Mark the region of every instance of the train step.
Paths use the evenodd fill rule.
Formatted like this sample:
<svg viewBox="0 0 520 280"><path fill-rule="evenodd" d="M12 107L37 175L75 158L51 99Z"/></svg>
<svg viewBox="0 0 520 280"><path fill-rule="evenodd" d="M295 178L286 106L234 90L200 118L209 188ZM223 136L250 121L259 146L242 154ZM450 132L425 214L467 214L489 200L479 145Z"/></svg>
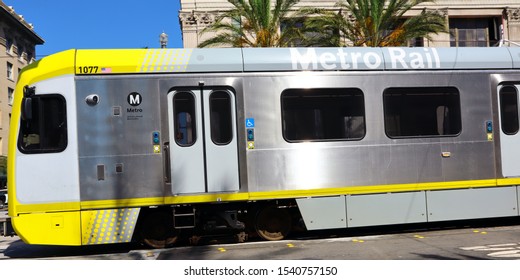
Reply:
<svg viewBox="0 0 520 280"><path fill-rule="evenodd" d="M174 223L174 227L177 229L187 229L194 228L195 226L195 218L196 210L192 207L187 207L179 207L175 208L173 213Z"/></svg>

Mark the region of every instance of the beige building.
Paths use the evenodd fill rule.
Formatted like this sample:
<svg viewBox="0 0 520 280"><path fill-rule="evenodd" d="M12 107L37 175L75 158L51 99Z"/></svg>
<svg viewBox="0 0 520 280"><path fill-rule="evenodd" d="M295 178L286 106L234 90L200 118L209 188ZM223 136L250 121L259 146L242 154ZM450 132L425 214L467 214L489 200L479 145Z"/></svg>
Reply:
<svg viewBox="0 0 520 280"><path fill-rule="evenodd" d="M7 145L9 126L11 111L11 104L17 78L21 69L35 60L35 46L44 42L34 31L32 25L25 21L22 15L17 14L13 8L6 5L0 0L0 156L7 156Z"/></svg>
<svg viewBox="0 0 520 280"><path fill-rule="evenodd" d="M515 42L520 43L520 0L437 0L437 1L417 6L404 16L409 16L420 13L424 9L437 11L446 17L450 32L445 34L436 35L431 42L421 38L410 44L416 46L446 47L467 46L480 46L484 47L497 45L502 38L507 42ZM216 14L231 7L227 0L180 0L181 6L179 17L183 39L184 48L194 48L210 34L205 34L204 37L199 36L200 31L214 22ZM334 9L336 1L320 0L301 0L297 7L306 6L311 6L330 9Z"/></svg>

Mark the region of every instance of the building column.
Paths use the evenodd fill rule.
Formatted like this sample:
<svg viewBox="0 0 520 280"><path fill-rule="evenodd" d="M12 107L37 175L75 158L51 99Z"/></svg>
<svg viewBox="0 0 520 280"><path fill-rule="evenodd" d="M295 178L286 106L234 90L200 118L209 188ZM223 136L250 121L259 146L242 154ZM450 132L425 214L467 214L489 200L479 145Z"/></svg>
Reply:
<svg viewBox="0 0 520 280"><path fill-rule="evenodd" d="M208 12L201 12L193 10L190 12L179 12L179 20L182 27L183 45L184 48L196 48L200 42L201 42L206 38L208 38L213 35L209 33L202 36L199 35L202 30L215 22L215 17L214 13Z"/></svg>
<svg viewBox="0 0 520 280"><path fill-rule="evenodd" d="M512 8L514 9L509 9L505 10L505 14L504 17L505 21L507 21L504 25L504 39L520 44L520 8Z"/></svg>

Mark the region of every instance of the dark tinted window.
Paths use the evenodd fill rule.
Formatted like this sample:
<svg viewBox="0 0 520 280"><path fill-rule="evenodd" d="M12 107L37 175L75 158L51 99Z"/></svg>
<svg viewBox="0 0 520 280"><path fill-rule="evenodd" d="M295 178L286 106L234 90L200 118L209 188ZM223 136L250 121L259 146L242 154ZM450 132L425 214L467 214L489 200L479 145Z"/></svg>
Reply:
<svg viewBox="0 0 520 280"><path fill-rule="evenodd" d="M31 100L30 112L26 113L32 117L21 120L20 132L18 144L20 150L24 153L43 153L60 152L66 149L67 142L66 102L62 95L35 95L30 98Z"/></svg>
<svg viewBox="0 0 520 280"><path fill-rule="evenodd" d="M390 137L421 137L444 136L451 136L458 135L461 131L461 118L459 92L456 88L449 87L445 88L429 88L390 88L385 90L383 94L384 104L384 117L386 134Z"/></svg>
<svg viewBox="0 0 520 280"><path fill-rule="evenodd" d="M196 140L196 131L195 108L195 99L192 93L188 92L179 92L174 95L173 101L175 124L174 130L175 134L175 140L178 145L183 146L190 146L194 144Z"/></svg>
<svg viewBox="0 0 520 280"><path fill-rule="evenodd" d="M232 113L231 98L228 92L222 91L217 91L211 93L209 100L210 104L210 114L211 134L211 138L214 143L219 145L223 145L227 144L231 141L233 137L232 122Z"/></svg>
<svg viewBox="0 0 520 280"><path fill-rule="evenodd" d="M339 140L358 140L364 137L365 133L365 115L363 94L361 90L353 88L347 88L343 89L290 89L283 92L281 98L282 105L283 133L284 138L288 141Z"/></svg>
<svg viewBox="0 0 520 280"><path fill-rule="evenodd" d="M516 88L513 86L505 86L501 88L499 93L500 97L500 110L502 131L506 134L513 135L517 133L519 129L518 103L518 96Z"/></svg>

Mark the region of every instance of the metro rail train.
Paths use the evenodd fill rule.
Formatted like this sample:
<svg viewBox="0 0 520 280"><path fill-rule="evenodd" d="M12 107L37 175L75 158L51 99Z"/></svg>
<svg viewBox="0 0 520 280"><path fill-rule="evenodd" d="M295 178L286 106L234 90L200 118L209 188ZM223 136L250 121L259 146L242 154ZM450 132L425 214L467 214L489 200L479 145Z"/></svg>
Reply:
<svg viewBox="0 0 520 280"><path fill-rule="evenodd" d="M140 241L157 248L170 246L183 237L227 233L243 242L251 233L267 240L279 240L287 237L295 227L314 230L519 216L520 186L520 143L518 93L520 89L520 48L275 48L68 50L44 58L24 68L20 74L13 100L9 139L8 170L9 215L16 233L27 243L77 246Z"/></svg>

